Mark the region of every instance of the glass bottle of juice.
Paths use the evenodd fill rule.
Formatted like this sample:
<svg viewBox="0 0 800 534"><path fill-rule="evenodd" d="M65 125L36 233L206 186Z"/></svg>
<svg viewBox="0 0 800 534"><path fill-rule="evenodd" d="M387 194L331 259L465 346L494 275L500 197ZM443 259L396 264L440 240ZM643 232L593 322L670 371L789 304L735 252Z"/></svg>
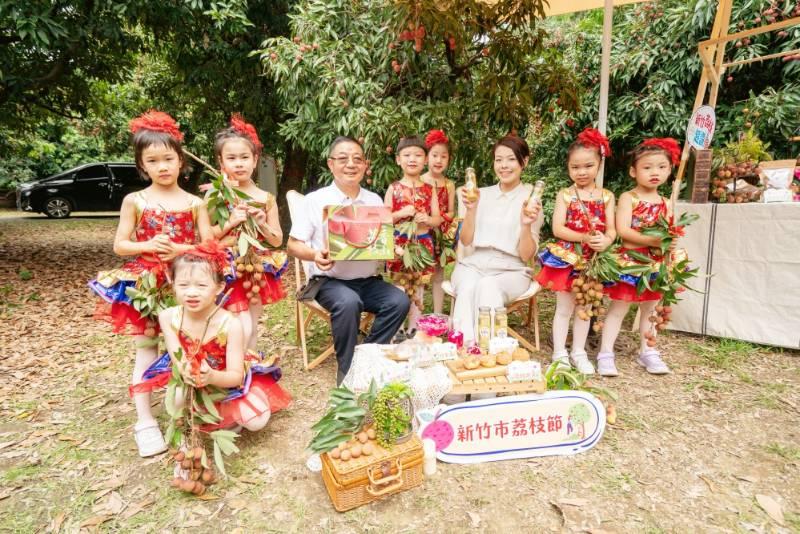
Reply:
<svg viewBox="0 0 800 534"><path fill-rule="evenodd" d="M494 308L494 336L497 337L503 338L507 337L508 333L508 320L507 311L505 307Z"/></svg>
<svg viewBox="0 0 800 534"><path fill-rule="evenodd" d="M483 351L488 351L490 338L491 338L491 308L487 306L479 306L478 325L478 340L479 346Z"/></svg>
<svg viewBox="0 0 800 534"><path fill-rule="evenodd" d="M470 202L474 202L478 198L477 185L477 180L476 176L475 171L472 167L468 167L465 171L465 183L464 190L466 199Z"/></svg>
<svg viewBox="0 0 800 534"><path fill-rule="evenodd" d="M526 204L526 209L531 209L532 207L537 201L541 202L545 186L545 182L542 180L537 180L534 186L531 194Z"/></svg>

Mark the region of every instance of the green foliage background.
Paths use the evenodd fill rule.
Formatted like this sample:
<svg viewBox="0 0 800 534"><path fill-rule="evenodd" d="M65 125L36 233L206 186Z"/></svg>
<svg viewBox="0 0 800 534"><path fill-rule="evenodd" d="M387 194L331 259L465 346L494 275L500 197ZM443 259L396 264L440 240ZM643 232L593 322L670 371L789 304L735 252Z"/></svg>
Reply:
<svg viewBox="0 0 800 534"><path fill-rule="evenodd" d="M512 129L527 137L533 151L525 180L546 179L549 197L568 182L565 171L566 148L577 133L597 120L602 12L597 11L537 21L542 2L520 3L502 0L491 6L475 0L430 2L346 0L254 1L241 0L166 2L123 0L115 3L30 1L23 3L0 0L0 189L83 162L102 159L131 161L126 121L151 106L171 112L183 126L189 149L210 159L214 132L224 126L231 112L240 111L258 127L268 153L276 155L284 166L280 189L314 187L329 179L323 160L327 145L337 133L363 137L371 163L371 187L380 191L399 174L390 151L400 136L444 127L456 149L450 175L459 180L465 166L475 166L483 184L493 181L489 154L493 141ZM607 186L618 193L629 186L624 154L643 138L653 136L683 137L701 70L696 43L708 37L716 9L716 0L661 0L615 9L609 126L614 154L606 166ZM750 129L770 145L774 157L796 157L799 148L787 139L800 128L800 61L773 60L734 68L725 75L717 106L718 126L714 146L722 146ZM800 26L755 37L750 44L728 47L727 60L800 48ZM730 31L764 25L768 0L735 0ZM413 39L399 39L410 28L425 27L425 35L418 52ZM774 6L788 16L798 3L794 0L781 0Z"/></svg>

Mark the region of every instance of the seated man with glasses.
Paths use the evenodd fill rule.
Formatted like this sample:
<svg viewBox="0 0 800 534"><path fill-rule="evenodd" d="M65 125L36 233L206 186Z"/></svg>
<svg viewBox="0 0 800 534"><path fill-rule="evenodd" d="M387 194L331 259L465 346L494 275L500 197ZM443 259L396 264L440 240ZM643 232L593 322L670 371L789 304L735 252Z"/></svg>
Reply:
<svg viewBox="0 0 800 534"><path fill-rule="evenodd" d="M325 242L325 226L323 220L323 207L333 205L347 205L384 206L380 196L361 187L360 183L366 171L366 161L362 146L354 139L347 137L337 137L330 146L327 164L334 178L331 185L308 194L305 199L305 208L293 223L288 242L288 253L304 261L314 262L309 275L326 277L316 295L316 301L331 314L333 339L338 365L337 384L341 384L350 367L357 340L361 313L365 311L375 314L375 321L364 343L388 343L402 324L409 310L409 300L401 289L383 281L378 271L384 264L378 261L331 261Z"/></svg>

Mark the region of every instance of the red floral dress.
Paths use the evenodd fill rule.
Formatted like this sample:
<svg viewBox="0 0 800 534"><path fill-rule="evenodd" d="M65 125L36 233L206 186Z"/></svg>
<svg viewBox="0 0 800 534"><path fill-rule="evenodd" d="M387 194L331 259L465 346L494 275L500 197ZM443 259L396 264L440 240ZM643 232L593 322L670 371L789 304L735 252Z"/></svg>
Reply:
<svg viewBox="0 0 800 534"><path fill-rule="evenodd" d="M654 226L660 217L668 214L666 201L662 198L660 202L651 202L640 199L635 193L631 193L632 201L631 228L639 232L645 228ZM606 293L611 299L632 302L661 300L661 293L645 289L642 293L637 293L637 286L640 276L628 275L623 275L618 282L606 289ZM659 249L645 246L631 249L620 246L615 252L619 254L620 266L642 265L643 263L629 256L627 252L631 250L647 256L651 259L653 268L656 272L664 258Z"/></svg>
<svg viewBox="0 0 800 534"><path fill-rule="evenodd" d="M437 187L436 191L439 209L443 221L439 227L440 232L451 240L453 240L457 229L456 217L449 217L447 213L449 205L449 186L450 180L446 180L444 187ZM443 244L434 239L435 253L435 258L437 261L441 257ZM447 263L455 262L455 256L447 258Z"/></svg>
<svg viewBox="0 0 800 534"><path fill-rule="evenodd" d="M143 335L146 329L151 328L158 333L158 322L145 319L131 304L131 298L126 295L126 289L137 285L142 277L152 273L159 288L167 283L168 264L151 255L140 255L125 263L121 268L99 273L96 279L89 282L89 286L99 298L94 313L94 318L111 323L115 333L134 335ZM196 227L198 209L202 206L202 201L196 197L192 197L190 206L183 210L167 211L155 206L148 205L144 191L135 193L134 200L136 210L137 222L134 234L137 242L147 241L160 234L166 234L172 242L179 244L196 244L199 238Z"/></svg>
<svg viewBox="0 0 800 534"><path fill-rule="evenodd" d="M594 251L584 242L578 250L577 243L564 240L558 240L545 246L538 258L542 267L535 279L542 287L556 291L570 291L574 280L586 266L586 262L590 259ZM605 189L602 190L601 198L583 201L586 211L582 208L580 200L576 197L571 187L560 191L557 197L567 204L565 225L568 229L584 234L588 234L593 226L597 231L606 232L606 207L613 198L613 193Z"/></svg>
<svg viewBox="0 0 800 534"><path fill-rule="evenodd" d="M419 187L404 186L401 182L397 181L392 184L392 211L396 212L409 205L413 205L418 213L424 213L431 215L432 209L433 187L427 183ZM417 242L424 246L434 256L433 236L428 232L416 236ZM402 259L387 261L387 269L391 272L401 272L405 270ZM409 236L395 229L395 246L404 247L409 240ZM429 266L421 274L433 274L434 266ZM408 218L396 222L396 224L412 220Z"/></svg>
<svg viewBox="0 0 800 534"><path fill-rule="evenodd" d="M245 281L249 281L253 284L259 284L258 296L262 305L274 303L284 298L286 294L281 277L288 267L288 256L284 251L275 249L268 249L256 251L263 267L262 280L253 280L251 275L239 275L234 268L225 291L233 289L224 306L226 310L236 313L248 310L250 305L247 295L248 289L244 288ZM275 203L275 197L267 192L267 199L262 208L267 214ZM235 245L229 252L234 259L238 256L238 249ZM236 228L229 234L237 238L240 233L240 229Z"/></svg>
<svg viewBox="0 0 800 534"><path fill-rule="evenodd" d="M222 420L217 423L204 425L200 428L204 431L243 425L266 412L252 403L257 398L260 406L268 406L271 414L290 406L293 397L276 382L282 377L280 367L262 365L260 356L255 352L247 351L244 358L245 374L241 387L230 389L226 398L214 403ZM185 357L193 355L200 361L205 360L211 368L220 371L226 370L228 330L232 316L228 313L223 318L216 334L210 339L201 344L201 340L196 340L181 329L183 307L177 306L172 316L171 327L176 332ZM143 381L130 387L130 394L151 392L166 386L172 374L170 355L166 353L143 373Z"/></svg>

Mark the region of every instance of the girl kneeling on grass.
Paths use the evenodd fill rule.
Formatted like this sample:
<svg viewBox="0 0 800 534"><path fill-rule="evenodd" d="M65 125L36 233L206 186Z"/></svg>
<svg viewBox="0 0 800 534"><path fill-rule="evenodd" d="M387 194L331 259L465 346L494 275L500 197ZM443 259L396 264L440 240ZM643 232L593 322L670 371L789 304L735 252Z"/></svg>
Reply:
<svg viewBox="0 0 800 534"><path fill-rule="evenodd" d="M223 272L228 262L226 250L215 241L209 241L178 257L173 263L171 271L177 305L160 313L159 319L168 352L145 372L145 381L134 387L134 391L150 391L165 386L172 375L171 362L177 361L184 382L196 388L213 387L227 390L227 396L214 404L221 419L216 423L203 425L200 430L207 432L214 429L243 427L252 431L260 430L266 425L272 413L287 407L291 401L290 395L277 384L282 372L273 361L263 361L257 353L246 351L242 325L237 317L215 304L225 287Z"/></svg>

